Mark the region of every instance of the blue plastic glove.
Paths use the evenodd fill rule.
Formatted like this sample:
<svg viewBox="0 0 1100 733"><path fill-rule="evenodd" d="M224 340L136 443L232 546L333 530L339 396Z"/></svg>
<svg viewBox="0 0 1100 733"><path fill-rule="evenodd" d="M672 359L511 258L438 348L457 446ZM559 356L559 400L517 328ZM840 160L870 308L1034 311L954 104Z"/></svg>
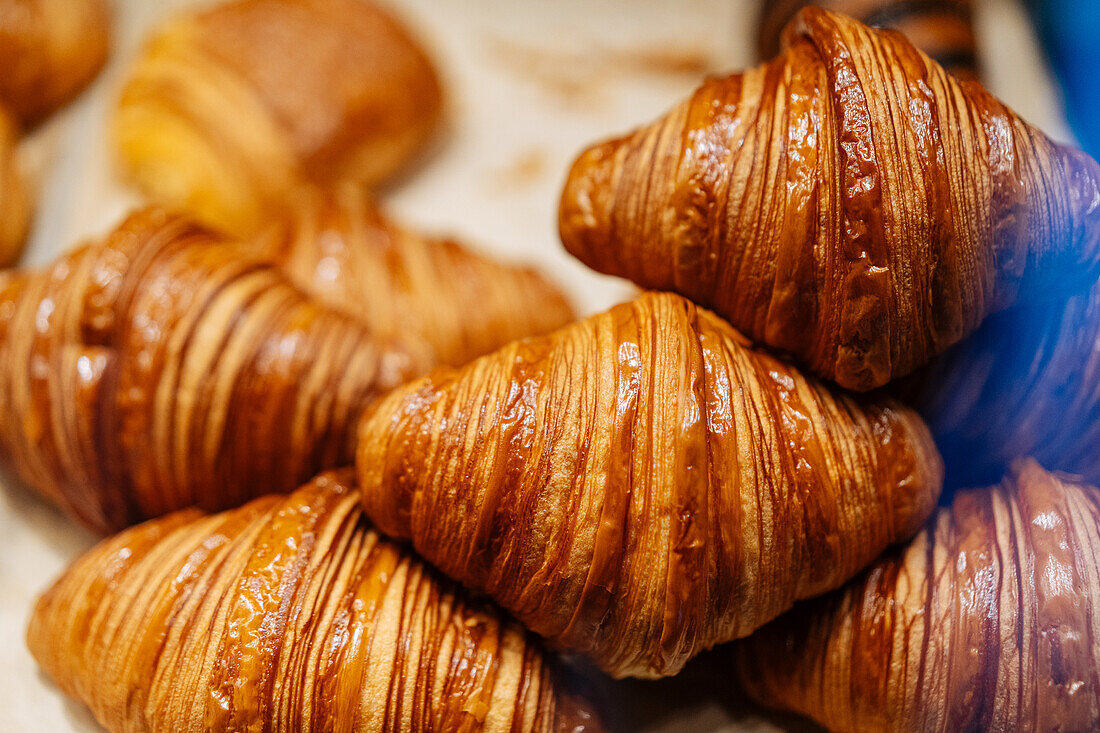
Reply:
<svg viewBox="0 0 1100 733"><path fill-rule="evenodd" d="M1042 42L1063 88L1066 106L1066 116L1081 146L1095 157L1100 156L1100 0L1029 0L1029 5Z"/></svg>

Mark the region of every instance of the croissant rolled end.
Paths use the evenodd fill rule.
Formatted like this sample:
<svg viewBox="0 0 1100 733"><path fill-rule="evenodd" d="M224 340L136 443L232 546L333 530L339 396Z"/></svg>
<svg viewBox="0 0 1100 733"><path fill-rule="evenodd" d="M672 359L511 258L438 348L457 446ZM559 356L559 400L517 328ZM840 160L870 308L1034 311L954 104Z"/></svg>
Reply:
<svg viewBox="0 0 1100 733"><path fill-rule="evenodd" d="M1070 176L1074 210L1080 213L1080 219L1077 223L1078 237L1070 250L1070 254L1078 258L1072 271L1082 274L1082 286L1086 287L1092 284L1100 273L1100 164L1087 154L1078 149L1070 149L1068 153L1070 157Z"/></svg>
<svg viewBox="0 0 1100 733"><path fill-rule="evenodd" d="M419 407L431 398L426 397L431 389L431 378L423 378L396 390L367 408L359 424L355 460L363 507L367 515L381 532L395 538L406 539L411 536L410 511L413 498L411 487L406 488L416 471L408 472L408 466L392 465L391 456L415 455L410 446L405 446L405 450L392 451L389 442L397 436L417 435L426 437L424 430L410 427L408 422L418 419Z"/></svg>
<svg viewBox="0 0 1100 733"><path fill-rule="evenodd" d="M614 183L618 166L618 154L623 145L624 138L598 144L587 149L576 159L568 175L559 206L559 231L561 239L567 251L589 266L601 272L611 272L615 266L608 260L615 252L611 242L612 210L614 202Z"/></svg>
<svg viewBox="0 0 1100 733"><path fill-rule="evenodd" d="M905 422L904 441L908 444L897 450L897 458L889 461L885 464L893 467L896 473L893 485L898 487L895 499L897 523L896 538L907 539L917 532L935 508L943 486L945 472L943 460L935 444L931 431L925 423L913 414Z"/></svg>
<svg viewBox="0 0 1100 733"><path fill-rule="evenodd" d="M79 561L75 565L58 578L35 602L25 630L24 641L33 658L45 673L69 695L79 694L67 673L71 662L63 650L75 640L71 634L60 633L60 619L65 618L70 600L68 591L78 573Z"/></svg>
<svg viewBox="0 0 1100 733"><path fill-rule="evenodd" d="M25 242L33 208L26 182L21 158L18 153L18 125L4 110L0 109L0 266L9 266L18 260Z"/></svg>
<svg viewBox="0 0 1100 733"><path fill-rule="evenodd" d="M1005 268L1011 273L1007 279L1013 285L1003 289L1009 303L1019 300L1048 301L1052 294L1080 292L1092 286L1100 275L1100 164L1080 149L1057 145L1052 147L1048 175L1053 182L1051 189L1058 192L1058 197L1051 201L1037 198L1038 211L1044 212L1055 206L1054 227L1036 234L1026 260L1020 258L1008 259ZM1003 309L1006 303L999 303L997 310Z"/></svg>
<svg viewBox="0 0 1100 733"><path fill-rule="evenodd" d="M52 604L53 590L52 588L41 595L34 604L25 633L25 643L40 666L45 666L44 648L41 642L45 635L43 630L44 620L50 616Z"/></svg>
<svg viewBox="0 0 1100 733"><path fill-rule="evenodd" d="M32 2L7 2L0 4L3 43L0 79L0 94L6 107L27 127L38 125L48 116L71 101L95 79L106 62L110 49L112 12L108 0L36 0Z"/></svg>
<svg viewBox="0 0 1100 733"><path fill-rule="evenodd" d="M13 319L16 313L18 302L27 285L28 276L26 272L10 270L0 270L0 351L5 350L10 340Z"/></svg>
<svg viewBox="0 0 1100 733"><path fill-rule="evenodd" d="M256 232L263 220L262 203L252 190L249 182L241 170L226 166L218 151L204 140L200 132L162 107L156 99L134 92L131 101L127 96L114 117L112 131L121 169L130 182L159 202L188 211L203 223L234 235L245 236Z"/></svg>

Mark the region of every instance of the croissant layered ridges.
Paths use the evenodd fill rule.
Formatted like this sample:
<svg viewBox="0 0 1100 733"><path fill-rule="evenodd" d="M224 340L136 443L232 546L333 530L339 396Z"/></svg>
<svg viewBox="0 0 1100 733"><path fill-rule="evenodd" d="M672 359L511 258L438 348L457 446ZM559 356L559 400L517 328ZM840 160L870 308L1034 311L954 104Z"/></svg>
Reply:
<svg viewBox="0 0 1100 733"><path fill-rule="evenodd" d="M396 544L384 540L364 522L349 472L327 473L286 497L266 497L216 516L189 510L141 525L101 543L72 566L37 603L28 631L28 645L45 671L68 693L85 702L109 731L303 730L384 731L576 731L601 729L590 708L561 685L560 673L534 638L486 604L473 602Z"/></svg>
<svg viewBox="0 0 1100 733"><path fill-rule="evenodd" d="M459 365L521 337L546 333L573 320L573 310L560 291L532 269L497 262L449 240L421 236L387 218L361 186L345 185L323 190L305 186L292 197L279 226L259 240L258 251L276 261L297 285L323 302L367 321L376 334L416 335L433 347L440 363Z"/></svg>
<svg viewBox="0 0 1100 733"><path fill-rule="evenodd" d="M105 0L6 0L0 8L0 70L0 105L9 109L25 124L33 124L74 96L94 78L106 60L109 40L109 9Z"/></svg>
<svg viewBox="0 0 1100 733"><path fill-rule="evenodd" d="M282 206L284 196L303 180L325 185L347 180L373 185L393 176L421 151L441 120L442 90L430 60L401 24L373 3L362 0L239 0L178 17L150 39L121 95L113 131L126 170L143 190L161 202L184 207L204 221L241 237L253 234Z"/></svg>
<svg viewBox="0 0 1100 733"><path fill-rule="evenodd" d="M768 59L779 53L781 32L788 22L802 8L813 5L835 12L846 14L869 26L892 28L904 33L915 45L956 77L965 80L976 80L979 74L973 18L973 4L971 0L926 0L920 3L909 0L761 0L762 10L759 23L758 50L761 58Z"/></svg>
<svg viewBox="0 0 1100 733"><path fill-rule="evenodd" d="M1021 299L1042 297L1051 284L1080 289L1095 278L1100 260L1100 167L1084 153L1056 145L975 84L957 82L897 33L871 30L850 19L808 7L787 27L783 54L771 62L741 74L710 80L662 119L628 136L591 147L575 161L562 196L559 227L567 250L598 271L625 276L646 287L678 291L723 316L753 340L787 352L813 372L851 389L866 390L908 373L975 330L985 316Z"/></svg>
<svg viewBox="0 0 1100 733"><path fill-rule="evenodd" d="M542 338L522 340L457 370L440 369L393 392L370 408L360 428L357 462L366 512L382 531L409 540L425 558L468 587L486 592L530 628L565 648L581 652L613 675L657 676L675 673L690 656L717 643L746 635L800 599L837 587L892 543L910 537L935 505L943 471L928 432L915 414L894 403L838 395L775 359L755 351L721 320L673 294L650 294Z"/></svg>
<svg viewBox="0 0 1100 733"><path fill-rule="evenodd" d="M745 641L737 649L738 675L749 694L764 703L808 715L832 730L1091 730L1100 726L1100 643L1094 631L1100 585L1100 491L1064 476L1049 474L1032 461L1020 464L1000 486L957 493L951 508L943 508L905 549L887 555L843 590L805 603Z"/></svg>
<svg viewBox="0 0 1100 733"><path fill-rule="evenodd" d="M41 272L11 274L5 279L0 314L0 413L11 417L0 424L0 453L22 478L98 531L121 528L139 520L196 504L212 509L235 506L260 493L289 491L321 469L350 461L355 427L363 407L376 396L428 368L430 354L420 345L376 337L360 322L320 305L292 286L275 264L242 256L234 245L181 217L152 209L134 214L102 242L80 247Z"/></svg>

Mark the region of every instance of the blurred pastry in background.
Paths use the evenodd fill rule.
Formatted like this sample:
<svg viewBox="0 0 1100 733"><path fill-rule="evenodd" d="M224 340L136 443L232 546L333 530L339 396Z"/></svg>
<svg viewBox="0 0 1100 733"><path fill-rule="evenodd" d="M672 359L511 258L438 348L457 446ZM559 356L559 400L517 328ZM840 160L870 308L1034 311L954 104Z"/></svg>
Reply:
<svg viewBox="0 0 1100 733"><path fill-rule="evenodd" d="M18 146L18 135L17 122L0 106L0 267L9 266L19 258L25 242L33 208L28 190Z"/></svg>
<svg viewBox="0 0 1100 733"><path fill-rule="evenodd" d="M295 191L267 233L254 239L259 253L280 263L293 282L319 300L365 321L375 334L417 335L433 347L438 362L457 366L519 338L545 333L570 322L575 316L566 298L554 285L532 269L498 262L448 239L421 236L389 219L378 207L368 190L360 184L346 184L323 190L307 185Z"/></svg>
<svg viewBox="0 0 1100 733"><path fill-rule="evenodd" d="M107 58L110 33L110 12L105 0L0 0L0 104L11 110L25 126L35 123L76 95L95 77Z"/></svg>
<svg viewBox="0 0 1100 733"><path fill-rule="evenodd" d="M432 62L406 28L387 12L365 0L241 0L182 15L167 23L147 43L122 91L112 128L124 171L153 200L187 209L203 221L240 237L255 233L290 190L305 180L326 186L343 180L377 185L399 173L421 152L441 121L442 91Z"/></svg>
<svg viewBox="0 0 1100 733"><path fill-rule="evenodd" d="M918 3L911 0L762 0L757 42L760 59L770 59L779 52L781 33L786 24L803 7L814 5L851 16L869 26L894 29L902 32L920 49L960 80L978 80L980 72L973 21L973 0L924 0Z"/></svg>

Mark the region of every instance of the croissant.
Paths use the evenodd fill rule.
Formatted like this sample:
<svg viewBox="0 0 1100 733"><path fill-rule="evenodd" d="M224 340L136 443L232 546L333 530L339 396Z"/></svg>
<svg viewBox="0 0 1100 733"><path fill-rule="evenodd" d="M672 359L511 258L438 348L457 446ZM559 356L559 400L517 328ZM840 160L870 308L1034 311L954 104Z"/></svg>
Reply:
<svg viewBox="0 0 1100 733"><path fill-rule="evenodd" d="M697 651L747 634L802 599L839 586L892 543L911 536L935 506L942 477L941 463L925 427L915 413L894 403L837 394L770 356L756 352L721 319L672 294L649 294L544 337L521 340L458 370L441 368L377 401L362 420L356 457L365 510L381 531L410 541L420 554L463 585L490 595L532 630L586 656L611 675L657 676L675 673Z"/></svg>
<svg viewBox="0 0 1100 733"><path fill-rule="evenodd" d="M490 607L472 602L400 547L380 538L364 521L347 473L324 474L288 496L263 498L216 516L188 510L136 527L101 543L76 562L36 604L26 638L37 661L67 694L86 702L109 731L312 730L371 731L592 731L601 729L589 706L564 689L559 672L534 639Z"/></svg>
<svg viewBox="0 0 1100 733"><path fill-rule="evenodd" d="M786 28L783 53L773 61L743 74L710 80L664 118L628 136L589 148L573 165L561 200L560 229L567 250L598 271L626 276L646 287L673 290L713 309L754 341L786 351L812 372L852 389L867 390L910 372L973 331L986 315L1051 290L1081 290L1096 279L1100 238L1100 166L1081 151L1056 145L974 83L959 84L896 32L871 30L845 17L808 7Z"/></svg>
<svg viewBox="0 0 1100 733"><path fill-rule="evenodd" d="M21 160L17 151L18 135L15 121L0 107L0 266L9 265L17 260L22 251L30 220L32 206L21 167Z"/></svg>
<svg viewBox="0 0 1100 733"><path fill-rule="evenodd" d="M124 170L141 189L158 201L185 208L207 223L241 236L253 234L281 204L284 194L304 179L323 184L346 180L375 184L396 174L421 150L441 119L441 89L432 63L403 26L377 6L364 0L239 0L182 16L167 25L149 41L121 95L113 127Z"/></svg>
<svg viewBox="0 0 1100 733"><path fill-rule="evenodd" d="M0 105L7 107L25 124L33 124L72 98L96 76L106 60L109 40L109 12L105 0L4 0L0 5L0 92Z"/></svg>
<svg viewBox="0 0 1100 733"><path fill-rule="evenodd" d="M288 199L287 211L271 233L258 239L260 253L280 263L295 284L326 304L365 319L375 333L400 335L415 334L433 346L438 361L457 366L520 337L548 332L573 320L573 311L562 294L533 270L504 265L471 252L452 241L424 238L392 222L381 213L362 186L348 185L325 191L307 187Z"/></svg>
<svg viewBox="0 0 1100 733"><path fill-rule="evenodd" d="M988 319L973 337L956 346L896 388L899 397L914 404L928 420L956 485L974 485L995 480L1018 455L1031 455L1045 465L1055 465L1095 483L1100 481L1100 456L1095 449L1100 436L1100 284L1085 293L1064 299L1018 306Z"/></svg>
<svg viewBox="0 0 1100 733"><path fill-rule="evenodd" d="M1093 628L1100 598L1100 572L1096 554L1100 543L1100 491L1065 477L1049 474L1032 460L1019 464L1000 486L957 493L952 506L941 510L907 547L885 557L842 591L806 603L741 643L737 651L737 674L748 693L766 704L805 714L834 731L1017 730L1094 730L1100 727L1100 643Z"/></svg>
<svg viewBox="0 0 1100 733"><path fill-rule="evenodd" d="M763 0L758 32L758 48L761 58L771 58L779 53L781 31L790 19L803 7L814 5L851 16L868 26L892 28L901 31L920 49L957 78L964 80L976 80L979 76L971 0L923 0L917 3L909 0Z"/></svg>
<svg viewBox="0 0 1100 733"><path fill-rule="evenodd" d="M152 209L131 216L102 242L77 248L40 272L6 274L0 292L0 458L24 480L97 531L108 531L194 504L213 510L235 506L259 494L290 491L321 469L351 463L356 424L364 406L376 396L428 368L431 353L415 343L373 336L364 323L318 304L293 286L274 263L244 257L222 238L179 216Z"/></svg>

